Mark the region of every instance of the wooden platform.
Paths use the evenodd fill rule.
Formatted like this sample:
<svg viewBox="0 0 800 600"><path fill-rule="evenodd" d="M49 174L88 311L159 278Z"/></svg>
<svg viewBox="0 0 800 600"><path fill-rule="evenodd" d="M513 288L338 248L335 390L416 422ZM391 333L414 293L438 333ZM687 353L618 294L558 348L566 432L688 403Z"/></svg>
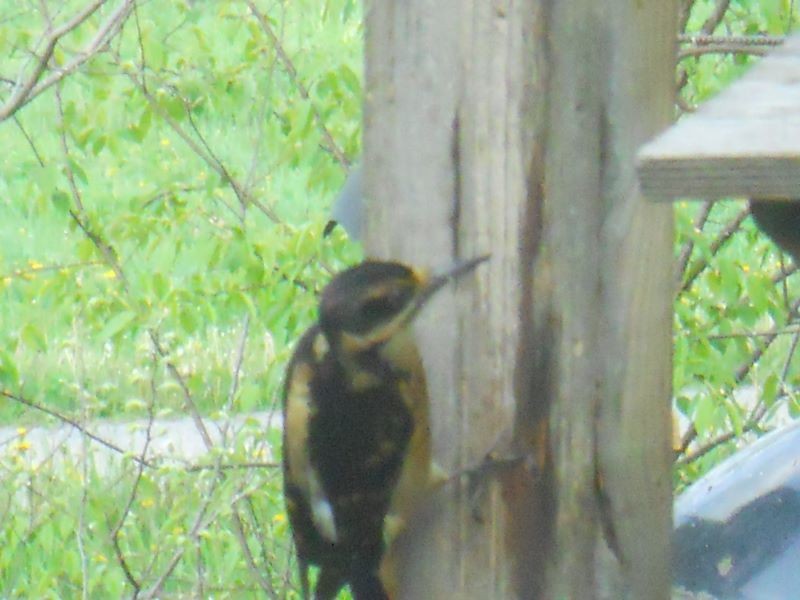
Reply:
<svg viewBox="0 0 800 600"><path fill-rule="evenodd" d="M691 198L712 200L727 197L779 197L800 198L800 35L794 35L758 63L740 79L714 98L700 106L697 112L684 118L641 148L638 155L638 172L643 193L653 200L671 200L679 198Z"/></svg>

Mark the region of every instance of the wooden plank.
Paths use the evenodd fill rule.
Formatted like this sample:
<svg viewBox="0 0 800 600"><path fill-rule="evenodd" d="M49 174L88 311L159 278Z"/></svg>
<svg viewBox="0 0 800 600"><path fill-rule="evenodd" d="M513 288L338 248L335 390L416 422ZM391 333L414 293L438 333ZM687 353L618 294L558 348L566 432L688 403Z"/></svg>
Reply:
<svg viewBox="0 0 800 600"><path fill-rule="evenodd" d="M727 197L800 197L800 34L792 37L757 64L743 77L717 96L699 107L697 112L684 118L641 148L638 154L638 171L642 192L652 199L670 200L685 197L710 200Z"/></svg>

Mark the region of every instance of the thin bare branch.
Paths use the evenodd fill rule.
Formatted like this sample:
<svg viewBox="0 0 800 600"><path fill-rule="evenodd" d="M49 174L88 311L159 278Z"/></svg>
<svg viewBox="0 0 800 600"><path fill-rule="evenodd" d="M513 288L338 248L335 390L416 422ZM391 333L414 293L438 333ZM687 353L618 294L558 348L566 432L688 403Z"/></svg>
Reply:
<svg viewBox="0 0 800 600"><path fill-rule="evenodd" d="M694 2L694 0L680 0L679 6L678 31L681 32L685 31L691 12Z"/></svg>
<svg viewBox="0 0 800 600"><path fill-rule="evenodd" d="M191 528L188 533L188 537L196 539L200 531L213 521L216 516L214 512L209 518L205 518L212 501L215 497L214 493L220 479L216 477L212 480L211 489L204 494L204 500L198 510ZM151 588L144 593L142 597L146 600L158 597L161 593L163 586L182 559L187 547L183 544L174 553L167 565Z"/></svg>
<svg viewBox="0 0 800 600"><path fill-rule="evenodd" d="M66 174L75 208L69 208L69 215L86 236L94 245L103 257L105 262L114 272L126 291L129 289L127 279L123 271L115 250L101 235L95 232L89 224L84 208L81 194L75 179L74 168L70 159L70 152L66 134L66 123L64 117L62 100L59 87L55 95L59 127L59 135L64 161Z"/></svg>
<svg viewBox="0 0 800 600"><path fill-rule="evenodd" d="M716 29L722 21L730 5L730 0L717 0L713 10L702 26L699 35L711 35ZM688 82L688 74L685 68L679 64L678 69L677 86L676 95L680 95L681 91ZM685 33L685 29L688 23L688 18L694 3L693 1L686 6L684 18L682 17L680 33Z"/></svg>
<svg viewBox="0 0 800 600"><path fill-rule="evenodd" d="M775 340L778 339L779 332L774 332L763 337L764 341L763 345L755 349L755 350L745 362L736 369L734 377L734 381L736 386L742 383L755 365ZM694 425L691 425L682 437L679 449L676 451L676 455L684 458L690 445L696 440L698 433ZM792 304L790 309L792 313L798 310L800 306L800 298ZM763 413L750 427L748 431L756 427ZM679 459L676 464L686 464ZM724 440L717 443L716 445L723 443L728 440ZM706 453L713 448L709 448L705 450ZM697 450L691 454L693 455L697 454ZM695 460L701 456L697 456L693 459ZM753 417L749 420L752 421Z"/></svg>
<svg viewBox="0 0 800 600"><path fill-rule="evenodd" d="M15 114L12 118L14 122L25 138L35 157L40 166L44 166L45 165L44 161L35 144L33 140L26 130L23 126L21 122Z"/></svg>
<svg viewBox="0 0 800 600"><path fill-rule="evenodd" d="M197 156L226 181L240 201L254 205L272 221L277 224L281 222L276 213L253 196L248 194L241 185L215 156L209 154L202 146L206 144L201 135L201 144L194 140L189 133L161 107L155 98L138 78L132 73L127 73L130 80L137 87L148 102L152 110L156 112L164 121L187 145Z"/></svg>
<svg viewBox="0 0 800 600"><path fill-rule="evenodd" d="M228 396L227 403L227 409L231 410L239 385L249 331L250 317L248 312L243 319L242 330L238 346L236 357L234 361L231 385Z"/></svg>
<svg viewBox="0 0 800 600"><path fill-rule="evenodd" d="M6 398L17 402L35 410L48 415L74 428L92 440L112 451L121 455L128 455L127 451L111 442L102 438L77 421L52 409L40 404L21 395L13 393L8 390L0 390L0 395ZM154 465L134 455L129 457L136 463L152 468Z"/></svg>
<svg viewBox="0 0 800 600"><path fill-rule="evenodd" d="M77 270L95 266L104 265L102 261L87 261L82 262L35 266L25 269L15 269L14 271L0 274L0 280L19 278L25 279L33 277L41 273L62 271L69 270Z"/></svg>
<svg viewBox="0 0 800 600"><path fill-rule="evenodd" d="M725 244L739 228L741 224L749 215L749 207L742 210L732 219L727 224L710 245L710 251L712 256L716 255ZM689 272L680 288L679 292L688 290L697 278L709 265L708 260L703 257L694 263L693 267Z"/></svg>
<svg viewBox="0 0 800 600"><path fill-rule="evenodd" d="M208 464L210 465L188 465L184 470L188 472L196 472L212 470L227 471L243 470L262 469L275 469L281 467L280 463L267 461L252 461L254 462L232 463L222 463L218 465Z"/></svg>
<svg viewBox="0 0 800 600"><path fill-rule="evenodd" d="M124 0L119 6L101 25L91 40L62 67L52 71L47 77L42 77L60 39L81 25L97 11L108 0L94 0L61 26L46 32L46 40L44 52L37 57L35 65L27 76L22 71L17 79L12 93L0 109L0 123L14 115L18 110L78 68L102 50L106 45L118 32L132 10L135 0Z"/></svg>
<svg viewBox="0 0 800 600"><path fill-rule="evenodd" d="M134 589L133 598L136 599L141 590L141 584L134 575L123 553L120 542L120 532L128 517L137 495L144 471L144 464L139 462L139 467L125 506L116 524L111 528L110 535L116 558L127 580ZM148 420L145 432L145 441L140 456L141 461L145 461L152 439L152 429L155 419L154 408L158 399L157 377L159 362L159 356L153 352L150 379L150 396L147 408L148 412Z"/></svg>
<svg viewBox="0 0 800 600"><path fill-rule="evenodd" d="M776 47L782 45L785 41L785 36L779 36L755 35L748 36L738 35L710 35L702 33L688 33L677 36L679 43L697 46L722 45L751 46L759 46Z"/></svg>
<svg viewBox="0 0 800 600"><path fill-rule="evenodd" d="M302 81L292 61L289 57L266 17L259 11L252 0L247 0L248 7L272 45L283 66L303 99L308 102L318 128L323 137L328 148L344 170L348 169L350 162L336 142L327 127L319 111L311 99L308 89Z"/></svg>
<svg viewBox="0 0 800 600"><path fill-rule="evenodd" d="M792 329L774 330L759 332L746 332L725 334L709 335L704 335L690 336L695 339L718 340L743 339L770 338L773 336L794 335L800 334L800 329L796 328L790 328Z"/></svg>
<svg viewBox="0 0 800 600"><path fill-rule="evenodd" d="M703 46L684 48L678 52L678 60L682 60L688 57L695 57L710 54L744 54L758 56L763 56L767 54L769 50L768 48L755 46L742 46L730 44L711 44Z"/></svg>
<svg viewBox="0 0 800 600"><path fill-rule="evenodd" d="M36 60L33 68L26 78L25 73L29 64L24 65L15 82L14 87L10 96L0 109L0 123L8 118L33 97L32 91L39 80L52 56L59 39L82 24L104 4L106 0L96 0L86 6L61 26L45 33L45 50Z"/></svg>
<svg viewBox="0 0 800 600"><path fill-rule="evenodd" d="M262 571L256 564L245 535L243 523L239 511L238 506L234 505L232 515L234 527L234 532L242 549L248 569L250 573L258 583L262 590L267 593L268 597L275 598L275 591L268 579L263 576Z"/></svg>
<svg viewBox="0 0 800 600"><path fill-rule="evenodd" d="M722 22L730 4L730 0L717 0L713 10L706 20L701 28L701 31L707 34L712 34L717 27Z"/></svg>
<svg viewBox="0 0 800 600"><path fill-rule="evenodd" d="M184 378L180 373L174 363L169 358L168 352L163 347L160 342L156 331L152 329L148 329L148 333L154 348L161 358L164 359L168 371L172 377L178 384L182 391L184 399L184 403L208 451L215 446L203 421L199 410Z"/></svg>
<svg viewBox="0 0 800 600"><path fill-rule="evenodd" d="M694 248L694 242L691 237L682 245L677 267L677 280L679 284L684 280L688 263ZM711 212L713 206L713 202L705 202L695 219L693 226L694 232L701 232L707 221Z"/></svg>

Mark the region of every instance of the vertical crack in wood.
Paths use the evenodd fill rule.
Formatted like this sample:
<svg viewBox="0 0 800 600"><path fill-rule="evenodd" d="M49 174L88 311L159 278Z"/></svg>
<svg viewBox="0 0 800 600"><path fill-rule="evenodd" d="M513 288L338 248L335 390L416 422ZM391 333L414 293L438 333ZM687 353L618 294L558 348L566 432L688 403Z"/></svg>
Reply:
<svg viewBox="0 0 800 600"><path fill-rule="evenodd" d="M458 103L454 108L453 122L452 123L451 153L453 180L453 193L451 218L452 240L452 252L454 257L458 258L461 254L460 250L461 226L461 216L463 196L463 184L461 168L461 155L460 124L459 117L460 109Z"/></svg>
<svg viewBox="0 0 800 600"><path fill-rule="evenodd" d="M545 576L553 542L556 503L553 460L550 444L549 419L556 374L558 370L556 349L560 326L549 305L552 297L552 285L548 280L548 258L542 254L546 229L546 187L545 174L547 139L547 118L550 102L550 38L547 34L552 13L552 1L543 1L535 5L517 7L517 12L536 11L522 21L530 24L532 35L523 37L520 51L521 69L531 79L523 87L519 101L519 119L529 130L519 149L523 154L526 197L519 213L518 276L520 283L518 344L513 375L513 388L516 401L513 429L513 451L533 459L524 461L500 481L506 512L506 535L507 555L512 558L511 574L515 596L521 600L542 598L547 590Z"/></svg>
<svg viewBox="0 0 800 600"><path fill-rule="evenodd" d="M547 555L552 546L552 527L556 502L553 481L554 476L549 434L550 399L555 375L558 371L555 351L558 325L546 306L536 307L535 302L548 301L544 294L534 295L534 268L538 261L544 228L544 143L537 143L531 153L527 176L528 195L520 225L520 252L519 259L521 294L519 321L520 327L514 383L517 401L512 444L517 452L533 457L532 464L527 461L503 480L503 493L507 511L507 535L508 555L514 557L512 572L516 594L519 599L538 599L544 592Z"/></svg>
<svg viewBox="0 0 800 600"><path fill-rule="evenodd" d="M606 485L601 464L600 447L601 449L599 428L600 424L599 414L599 406L595 406L593 437L594 471L595 494L603 536L607 545L621 565L625 564L625 558L619 540L615 523L611 496L606 490Z"/></svg>

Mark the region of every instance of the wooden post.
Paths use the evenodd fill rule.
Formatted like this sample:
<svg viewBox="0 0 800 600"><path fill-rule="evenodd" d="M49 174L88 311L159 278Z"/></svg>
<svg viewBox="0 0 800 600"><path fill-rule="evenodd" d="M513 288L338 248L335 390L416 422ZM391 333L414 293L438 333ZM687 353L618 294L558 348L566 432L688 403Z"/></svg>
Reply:
<svg viewBox="0 0 800 600"><path fill-rule="evenodd" d="M416 598L667 598L671 496L669 433L672 218L668 207L645 204L637 191L633 156L638 145L668 122L672 109L675 23L675 3L656 0L577 2L458 0L367 1L366 8L365 189L369 201L368 254L432 266L447 266L452 260L492 252L492 261L425 310L418 328L432 396L435 448L438 461L451 472L480 463L490 449L500 464L479 472L486 494L474 494L465 481L447 487L432 510L405 541L401 598Z"/></svg>

